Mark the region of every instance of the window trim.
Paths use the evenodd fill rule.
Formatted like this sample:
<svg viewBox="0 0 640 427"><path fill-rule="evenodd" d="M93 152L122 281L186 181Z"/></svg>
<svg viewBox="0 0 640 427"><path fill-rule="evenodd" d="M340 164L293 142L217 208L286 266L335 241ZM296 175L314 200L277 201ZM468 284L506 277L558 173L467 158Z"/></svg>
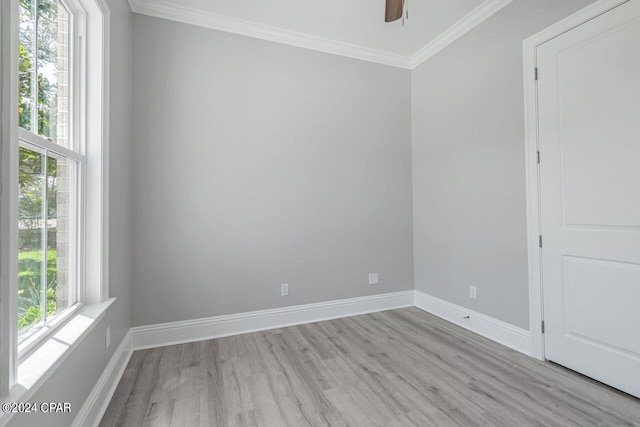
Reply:
<svg viewBox="0 0 640 427"><path fill-rule="evenodd" d="M75 27L80 40L79 50L84 49L85 54L79 61L82 88L73 92L72 96L76 96L84 126L77 122L73 124L80 138L86 141L85 152L84 193L79 204L85 209L83 229L85 243L79 250L86 255L80 269L85 281L85 305L59 325L62 331L86 312L105 311L114 300L108 298L109 244L109 177L109 129L110 11L105 0L64 0L66 5L76 14ZM1 170L0 247L0 396L12 396L30 394L41 385L43 381L33 382L33 389L22 390L18 376L17 313L18 265L18 153L19 139L18 116L18 2L4 0L0 5L0 19L2 23L0 37L0 50L2 97L0 131L3 142L0 153ZM44 374L36 373L44 379L62 362L53 360L50 368ZM71 351L87 334L83 334L70 346ZM21 375L34 375L25 371L21 364Z"/></svg>
<svg viewBox="0 0 640 427"><path fill-rule="evenodd" d="M17 353L14 345L17 341L17 306L17 298L12 297L17 295L18 263L17 245L18 239L18 230L16 226L18 219L18 99L18 2L0 2L0 14L2 32L0 36L2 66L0 70L2 74L2 119L0 124L2 132L2 141L8 142L1 145L2 153L1 161L2 183L0 210L0 270L2 274L0 278L0 394L7 394L16 381L17 373Z"/></svg>

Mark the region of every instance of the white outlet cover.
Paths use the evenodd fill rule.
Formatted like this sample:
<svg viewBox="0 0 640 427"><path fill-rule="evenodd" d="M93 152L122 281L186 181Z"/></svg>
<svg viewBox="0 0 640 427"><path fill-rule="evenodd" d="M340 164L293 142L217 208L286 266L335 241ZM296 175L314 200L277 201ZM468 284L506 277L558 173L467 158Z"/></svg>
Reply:
<svg viewBox="0 0 640 427"><path fill-rule="evenodd" d="M281 296L287 296L289 292L289 285L285 283L286 284L281 284Z"/></svg>
<svg viewBox="0 0 640 427"><path fill-rule="evenodd" d="M470 286L469 291L470 298L475 299L477 298L477 290L476 286L472 286L474 285Z"/></svg>
<svg viewBox="0 0 640 427"><path fill-rule="evenodd" d="M369 285L375 285L379 283L379 278L378 273L370 273L369 276Z"/></svg>

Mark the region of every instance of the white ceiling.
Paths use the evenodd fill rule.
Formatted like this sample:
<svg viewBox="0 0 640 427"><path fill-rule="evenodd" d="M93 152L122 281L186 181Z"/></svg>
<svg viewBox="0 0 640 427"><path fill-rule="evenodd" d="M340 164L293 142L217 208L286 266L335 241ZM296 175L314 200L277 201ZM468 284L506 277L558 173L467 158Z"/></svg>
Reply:
<svg viewBox="0 0 640 427"><path fill-rule="evenodd" d="M412 68L417 56L425 54L433 44L447 44L510 2L512 0L408 0L409 18L403 27L401 20L391 23L384 23L385 0L130 0L132 10L136 12L270 40L407 68Z"/></svg>

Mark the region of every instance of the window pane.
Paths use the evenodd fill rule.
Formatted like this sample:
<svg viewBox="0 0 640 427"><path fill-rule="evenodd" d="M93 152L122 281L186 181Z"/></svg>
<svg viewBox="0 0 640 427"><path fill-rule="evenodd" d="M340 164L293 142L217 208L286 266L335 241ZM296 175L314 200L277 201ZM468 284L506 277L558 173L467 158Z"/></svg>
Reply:
<svg viewBox="0 0 640 427"><path fill-rule="evenodd" d="M76 191L72 187L75 182L76 174L75 162L48 156L47 161L47 189L48 209L47 228L48 232L47 247L47 261L49 274L47 288L49 304L47 313L49 321L54 316L76 302L75 288L73 284L75 280L75 244L76 240L75 227L76 204L73 195Z"/></svg>
<svg viewBox="0 0 640 427"><path fill-rule="evenodd" d="M20 0L20 44L19 48L20 88L19 108L20 126L65 147L70 148L69 82L70 58L69 54L70 16L63 4L55 0Z"/></svg>
<svg viewBox="0 0 640 427"><path fill-rule="evenodd" d="M32 113L36 110L35 101L35 81L36 71L35 48L35 0L20 0L19 5L19 126L27 130L33 131L33 126L34 117Z"/></svg>
<svg viewBox="0 0 640 427"><path fill-rule="evenodd" d="M19 126L31 134L22 134L19 152L19 212L18 235L19 241L18 342L27 348L39 338L36 332L50 325L52 320L79 301L77 255L79 166L77 162L57 153L42 141L42 137L69 149L77 149L71 142L70 100L71 16L61 0L18 0L19 6Z"/></svg>
<svg viewBox="0 0 640 427"><path fill-rule="evenodd" d="M76 287L76 229L77 201L76 196L77 166L75 161L53 156L46 157L40 152L20 146L19 169L19 268L18 311L19 342L23 341L52 320L56 315L77 302Z"/></svg>
<svg viewBox="0 0 640 427"><path fill-rule="evenodd" d="M69 68L69 15L64 6L54 0L37 0L38 4L37 37L38 61L37 68L39 81L38 82L38 133L42 136L68 148L69 113L68 108L69 84L68 80Z"/></svg>
<svg viewBox="0 0 640 427"><path fill-rule="evenodd" d="M45 230L44 215L44 175L45 167L43 154L21 147L19 153L19 257L18 314L19 342L25 339L42 326L43 318L42 305L45 288L42 274L47 272L45 268L44 235Z"/></svg>

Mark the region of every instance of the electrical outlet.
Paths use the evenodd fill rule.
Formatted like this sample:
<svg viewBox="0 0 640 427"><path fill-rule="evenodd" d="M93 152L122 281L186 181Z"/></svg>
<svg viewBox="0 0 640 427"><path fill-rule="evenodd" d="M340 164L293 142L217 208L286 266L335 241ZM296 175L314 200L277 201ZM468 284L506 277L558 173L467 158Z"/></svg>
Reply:
<svg viewBox="0 0 640 427"><path fill-rule="evenodd" d="M475 299L477 298L477 290L476 286L471 285L469 288L469 294L470 298Z"/></svg>
<svg viewBox="0 0 640 427"><path fill-rule="evenodd" d="M285 283L286 284L281 284L281 296L287 296L289 293L289 285Z"/></svg>
<svg viewBox="0 0 640 427"><path fill-rule="evenodd" d="M379 284L379 278L378 273L370 273L369 276L369 285L375 285Z"/></svg>
<svg viewBox="0 0 640 427"><path fill-rule="evenodd" d="M106 346L107 350L109 348L111 343L111 339L110 326L106 328L105 341Z"/></svg>

